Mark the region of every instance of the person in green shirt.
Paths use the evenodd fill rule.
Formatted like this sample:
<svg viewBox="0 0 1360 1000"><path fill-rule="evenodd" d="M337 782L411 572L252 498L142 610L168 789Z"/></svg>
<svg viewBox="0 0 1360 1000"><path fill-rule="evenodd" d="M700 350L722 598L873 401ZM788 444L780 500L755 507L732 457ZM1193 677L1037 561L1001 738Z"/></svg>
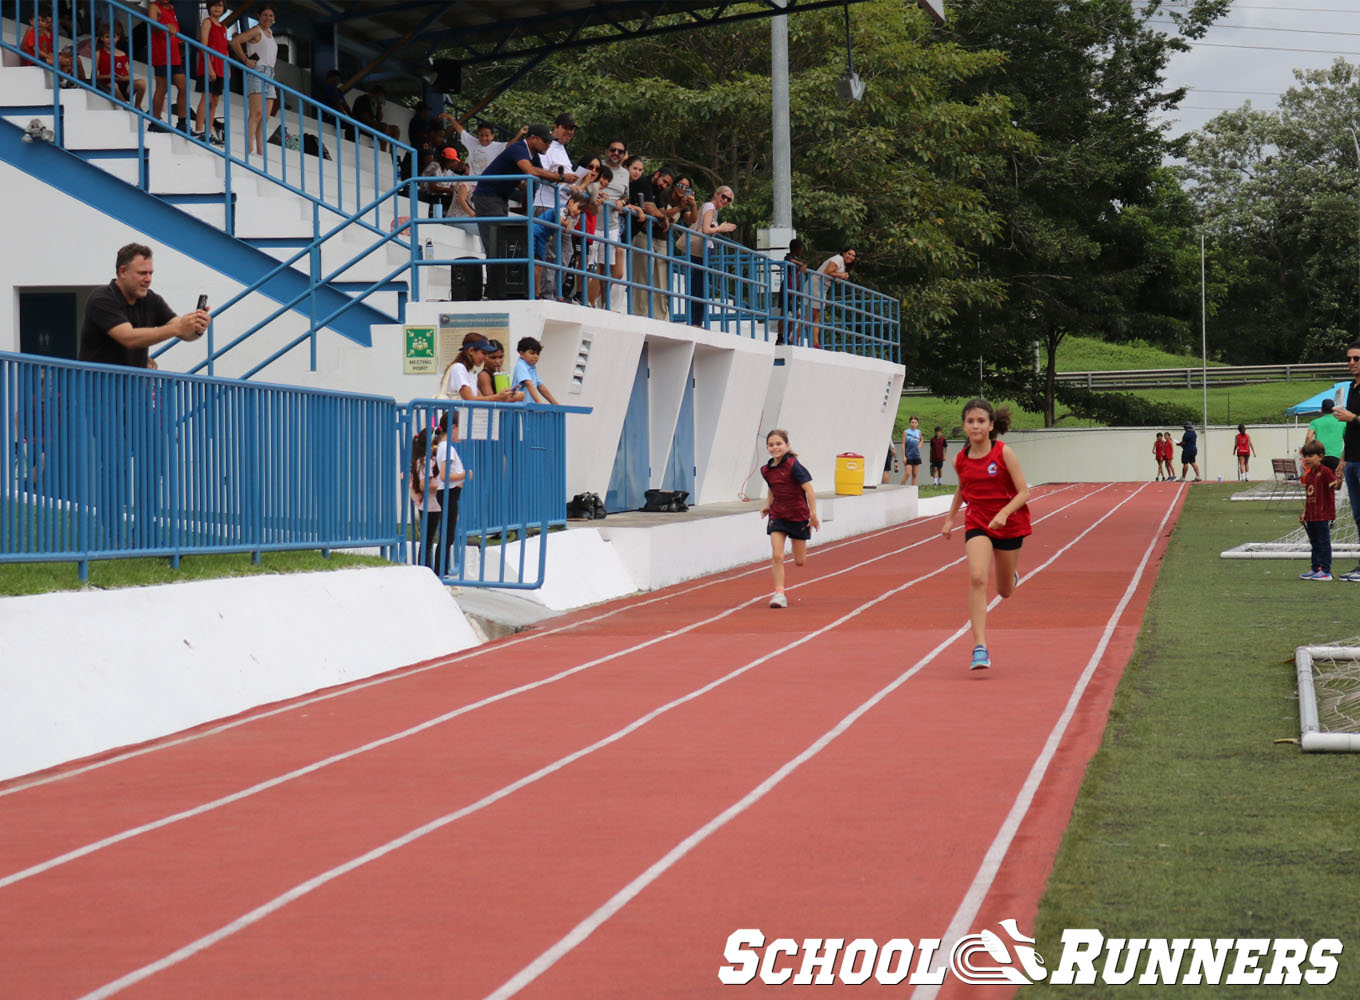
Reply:
<svg viewBox="0 0 1360 1000"><path fill-rule="evenodd" d="M1344 424L1333 415L1335 404L1333 399L1325 399L1322 403L1322 414L1310 422L1305 442L1315 440L1321 441L1325 449L1323 464L1337 474L1342 461Z"/></svg>

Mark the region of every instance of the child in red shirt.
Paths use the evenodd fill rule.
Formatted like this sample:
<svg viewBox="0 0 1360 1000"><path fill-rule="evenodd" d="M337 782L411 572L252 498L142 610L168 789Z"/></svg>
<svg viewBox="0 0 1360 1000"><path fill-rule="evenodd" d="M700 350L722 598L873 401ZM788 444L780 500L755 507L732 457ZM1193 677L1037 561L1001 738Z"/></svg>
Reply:
<svg viewBox="0 0 1360 1000"><path fill-rule="evenodd" d="M1341 484L1330 468L1321 463L1327 449L1320 441L1314 439L1305 443L1302 452L1305 469L1300 481L1305 491L1305 507L1299 518L1310 539L1312 571L1301 574L1300 579L1329 581L1333 578L1330 572L1332 559L1330 527L1336 516L1335 495Z"/></svg>
<svg viewBox="0 0 1360 1000"><path fill-rule="evenodd" d="M774 593L770 602L770 608L784 608L788 606L784 590L784 561L786 540L791 538L795 564L801 566L805 563L807 542L811 537L811 531L820 527L811 475L797 460L797 455L790 450L787 431L775 429L767 433L767 450L772 458L759 469L769 488L769 495L760 513L762 518L768 516L767 533L771 540Z"/></svg>
<svg viewBox="0 0 1360 1000"><path fill-rule="evenodd" d="M966 501L965 548L969 573L969 610L975 644L969 669L983 669L991 666L986 641L987 588L990 564L995 562L999 596L1004 598L1012 595L1019 581L1018 562L1023 538L1032 532L1027 502L1029 490L1015 452L997 437L1010 429L1010 408L995 410L989 401L977 397L964 405L962 416L968 446L956 453L955 464L959 485L940 533L949 540L959 507Z"/></svg>

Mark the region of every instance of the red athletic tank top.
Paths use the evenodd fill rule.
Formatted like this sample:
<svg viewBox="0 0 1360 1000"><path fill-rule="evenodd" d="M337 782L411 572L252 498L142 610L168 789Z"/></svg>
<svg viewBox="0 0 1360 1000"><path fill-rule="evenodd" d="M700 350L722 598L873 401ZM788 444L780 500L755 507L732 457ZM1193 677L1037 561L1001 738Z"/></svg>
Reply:
<svg viewBox="0 0 1360 1000"><path fill-rule="evenodd" d="M964 530L978 529L986 530L997 537L1008 538L1022 537L1031 534L1031 522L1027 503L1009 516L1004 527L992 533L988 527L993 517L1016 496L1017 491L1002 457L1004 442L998 439L983 458L973 459L968 456L969 449L966 445L956 454L955 463L960 492L967 505Z"/></svg>

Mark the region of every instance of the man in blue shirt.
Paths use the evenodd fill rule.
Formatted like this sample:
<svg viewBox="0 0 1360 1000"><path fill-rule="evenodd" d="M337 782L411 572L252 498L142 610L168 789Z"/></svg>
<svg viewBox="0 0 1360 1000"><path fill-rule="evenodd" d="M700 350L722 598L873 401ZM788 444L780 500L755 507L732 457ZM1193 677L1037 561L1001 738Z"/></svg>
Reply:
<svg viewBox="0 0 1360 1000"><path fill-rule="evenodd" d="M525 176L553 182L575 182L576 174L566 172L560 166L553 170L542 168L540 159L554 139L546 124L530 125L525 138L511 143L490 162L472 193L472 206L479 220L477 224L486 257L493 258L500 255L496 238L498 230L508 223L480 220L502 218L509 214L509 198ZM500 287L500 283L492 279L491 288ZM505 265L492 265L494 269Z"/></svg>

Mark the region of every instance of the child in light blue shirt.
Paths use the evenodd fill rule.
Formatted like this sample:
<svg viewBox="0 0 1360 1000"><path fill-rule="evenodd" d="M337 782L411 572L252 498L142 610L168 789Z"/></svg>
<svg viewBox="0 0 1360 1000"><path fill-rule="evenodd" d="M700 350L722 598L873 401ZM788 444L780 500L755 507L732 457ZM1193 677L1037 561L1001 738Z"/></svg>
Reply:
<svg viewBox="0 0 1360 1000"><path fill-rule="evenodd" d="M521 390L526 394L526 401L531 399L535 402L560 405L548 388L543 383L537 372L537 363L541 354L542 344L533 337L524 337L516 344L519 357L514 366L512 389Z"/></svg>

